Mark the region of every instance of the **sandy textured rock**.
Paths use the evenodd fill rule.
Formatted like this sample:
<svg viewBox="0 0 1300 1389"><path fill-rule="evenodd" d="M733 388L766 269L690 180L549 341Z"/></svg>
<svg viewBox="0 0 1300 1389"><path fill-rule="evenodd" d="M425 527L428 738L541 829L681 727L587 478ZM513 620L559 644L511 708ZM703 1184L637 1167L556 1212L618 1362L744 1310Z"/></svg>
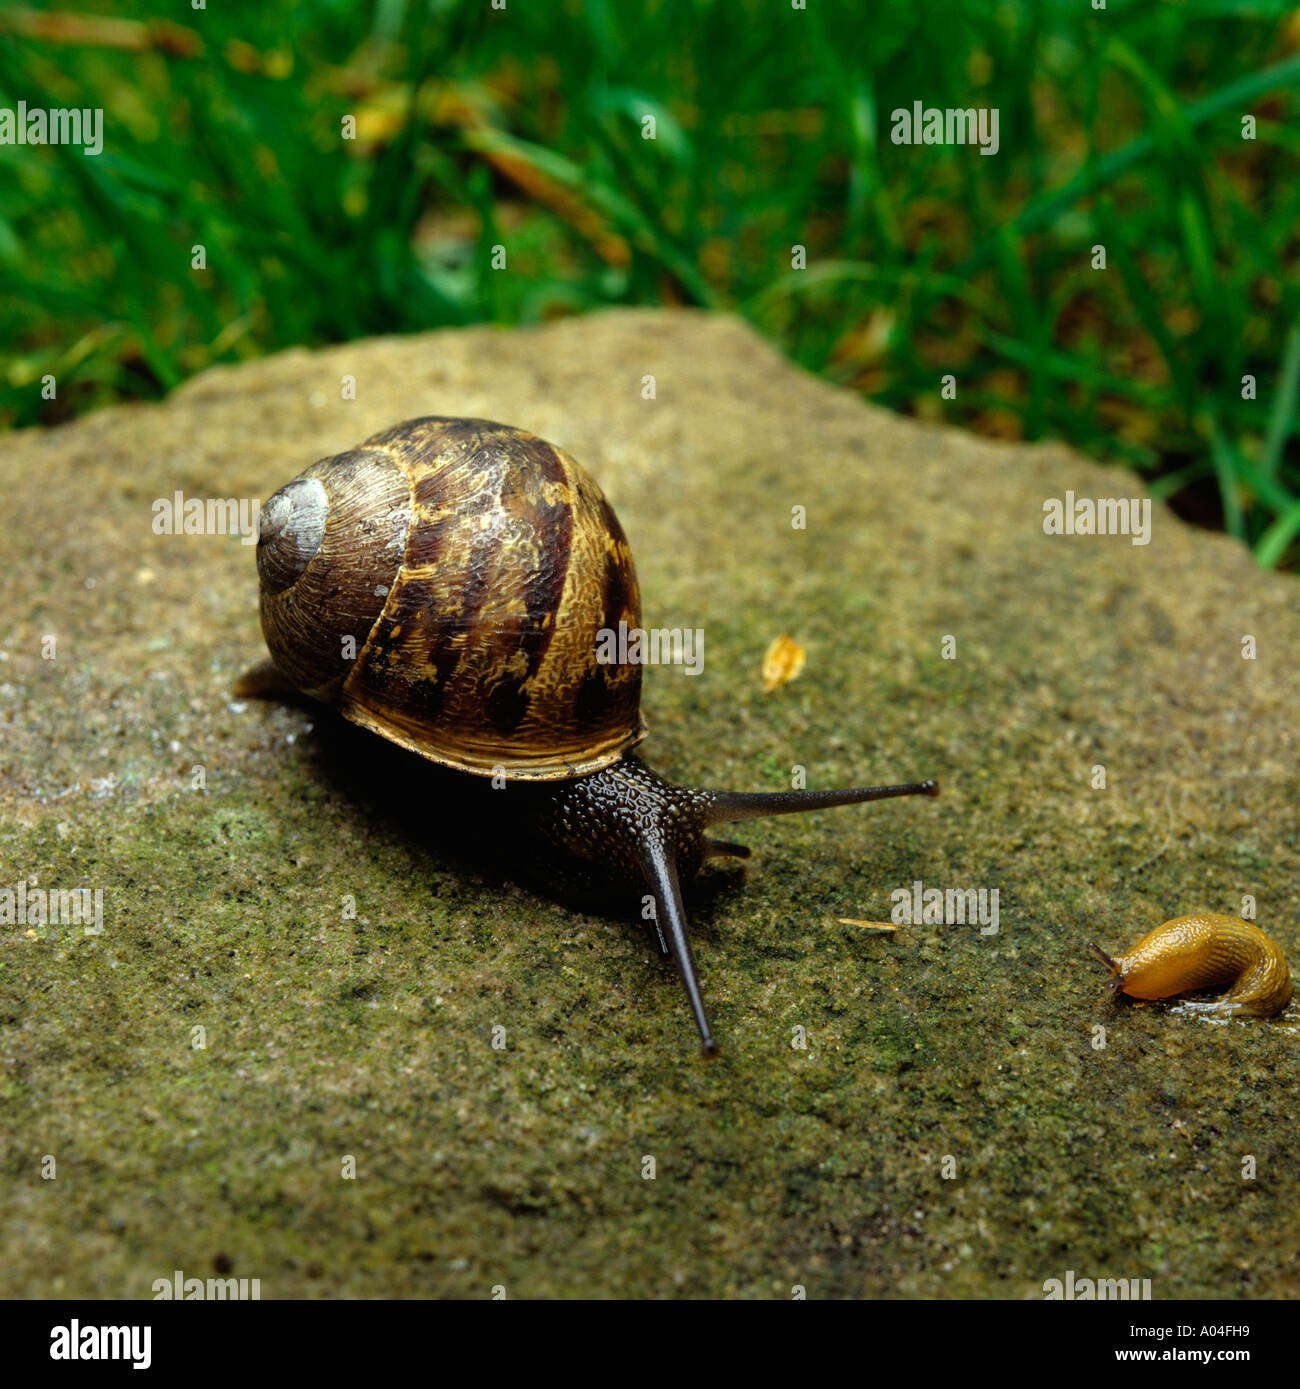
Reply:
<svg viewBox="0 0 1300 1389"><path fill-rule="evenodd" d="M1046 497L1137 495L1135 481L1054 447L1008 448L896 419L797 371L736 321L688 312L617 312L530 331L466 330L368 342L209 372L167 400L0 440L0 886L102 887L105 931L5 925L0 953L0 1293L139 1295L173 1271L261 1278L262 1296L399 1295L776 1296L1040 1296L1047 1277L1151 1277L1154 1295L1295 1295L1300 1248L1294 1023L1213 1024L1160 1007L1113 1006L1084 940L1121 948L1166 917L1258 900L1259 922L1299 961L1296 717L1300 610L1296 580L1258 573L1239 547L1155 511L1152 542L1044 535ZM424 812L421 766L310 710L232 700L230 681L261 654L251 548L232 538L155 536L150 505L159 496L262 497L307 464L399 419L431 412L497 417L553 439L589 466L617 507L638 560L647 624L705 629L705 673L647 672L648 760L681 781L774 789L801 763L812 786L939 775L945 796L738 827L756 857L693 905L697 954L724 1055L702 1064L679 985L639 925L572 913L445 849ZM926 924L880 935L838 920L888 918L893 890L914 882L1000 891L1000 932ZM808 650L799 680L765 696L761 658L781 632Z"/></svg>

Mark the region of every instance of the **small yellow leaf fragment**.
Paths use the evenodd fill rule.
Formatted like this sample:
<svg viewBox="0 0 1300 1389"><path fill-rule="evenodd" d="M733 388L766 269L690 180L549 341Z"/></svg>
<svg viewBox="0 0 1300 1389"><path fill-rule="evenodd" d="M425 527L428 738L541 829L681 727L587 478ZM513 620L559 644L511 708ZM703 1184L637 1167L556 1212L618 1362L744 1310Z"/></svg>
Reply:
<svg viewBox="0 0 1300 1389"><path fill-rule="evenodd" d="M795 679L803 669L806 657L805 649L786 634L773 639L765 654L762 667L763 688L765 692L770 692Z"/></svg>
<svg viewBox="0 0 1300 1389"><path fill-rule="evenodd" d="M892 932L897 930L897 923L854 919L837 919L840 924L860 927L878 931Z"/></svg>

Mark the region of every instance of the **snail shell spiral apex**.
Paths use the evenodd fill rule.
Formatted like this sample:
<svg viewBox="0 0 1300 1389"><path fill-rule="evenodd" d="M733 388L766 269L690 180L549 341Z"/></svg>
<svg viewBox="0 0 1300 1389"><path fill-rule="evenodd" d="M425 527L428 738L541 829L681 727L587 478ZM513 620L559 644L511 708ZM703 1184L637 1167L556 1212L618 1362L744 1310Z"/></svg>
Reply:
<svg viewBox="0 0 1300 1389"><path fill-rule="evenodd" d="M276 667L299 691L337 706L347 718L442 765L486 776L501 768L510 779L560 780L610 766L647 734L639 711L640 667L599 663L600 631L640 625L639 590L626 536L599 487L570 455L525 431L482 420L431 417L400 424L337 456L317 462L274 494L262 508L257 559L263 632Z"/></svg>
<svg viewBox="0 0 1300 1389"><path fill-rule="evenodd" d="M278 593L295 581L316 553L323 538L329 509L328 495L319 479L303 477L295 480L276 493L259 512L259 572L264 586L272 593Z"/></svg>

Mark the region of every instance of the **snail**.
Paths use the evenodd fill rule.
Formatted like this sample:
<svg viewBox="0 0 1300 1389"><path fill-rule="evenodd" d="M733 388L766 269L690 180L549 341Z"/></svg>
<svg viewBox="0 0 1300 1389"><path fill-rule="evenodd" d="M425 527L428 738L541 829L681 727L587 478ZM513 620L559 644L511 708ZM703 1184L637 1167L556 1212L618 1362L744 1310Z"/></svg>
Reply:
<svg viewBox="0 0 1300 1389"><path fill-rule="evenodd" d="M260 510L257 552L262 630L271 656L235 684L237 695L306 694L406 750L520 796L555 881L594 897L635 891L681 977L706 1055L716 1051L689 940L681 887L712 856L748 857L748 847L706 837L711 826L733 821L939 791L935 781L842 790L742 793L689 788L666 782L631 751L649 731L639 709L641 666L600 662L601 634L640 626L640 594L627 538L600 488L568 453L522 430L479 419L426 417L382 431L348 452L316 462L273 494Z"/></svg>
<svg viewBox="0 0 1300 1389"><path fill-rule="evenodd" d="M1112 958L1093 942L1088 944L1112 972L1108 987L1140 999L1154 1000L1225 985L1232 986L1224 996L1195 1005L1203 1010L1252 1017L1267 1017L1281 1012L1291 1000L1293 988L1289 967L1279 946L1252 923L1226 915L1198 914L1170 920L1153 929L1124 954Z"/></svg>

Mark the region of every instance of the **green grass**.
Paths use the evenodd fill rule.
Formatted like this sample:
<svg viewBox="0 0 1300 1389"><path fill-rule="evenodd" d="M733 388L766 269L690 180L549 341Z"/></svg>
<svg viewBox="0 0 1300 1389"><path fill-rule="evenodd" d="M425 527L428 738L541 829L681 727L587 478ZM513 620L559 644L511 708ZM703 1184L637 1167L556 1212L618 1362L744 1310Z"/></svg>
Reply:
<svg viewBox="0 0 1300 1389"><path fill-rule="evenodd" d="M767 0L511 0L503 13L482 0L308 0L199 10L83 4L70 31L42 32L41 10L0 10L0 104L102 106L106 149L97 159L68 148L0 147L0 337L11 346L0 372L0 419L19 424L59 420L115 399L157 396L204 366L304 344L481 321L532 322L616 303L690 303L739 311L801 363L888 406L1007 438L1055 437L1144 472L1184 515L1230 530L1267 566L1300 564L1300 19L1281 0L1112 1L1100 12L1080 0L929 0L924 4ZM890 111L919 99L929 106L998 107L1002 148L991 158L972 148L892 145ZM940 398L944 374L956 376L956 399ZM115 29L95 30L91 15L118 16ZM807 268L791 269L793 246L806 247ZM492 268L492 245L506 247L507 268ZM1106 269L1091 266L1095 244L1106 246Z"/></svg>

